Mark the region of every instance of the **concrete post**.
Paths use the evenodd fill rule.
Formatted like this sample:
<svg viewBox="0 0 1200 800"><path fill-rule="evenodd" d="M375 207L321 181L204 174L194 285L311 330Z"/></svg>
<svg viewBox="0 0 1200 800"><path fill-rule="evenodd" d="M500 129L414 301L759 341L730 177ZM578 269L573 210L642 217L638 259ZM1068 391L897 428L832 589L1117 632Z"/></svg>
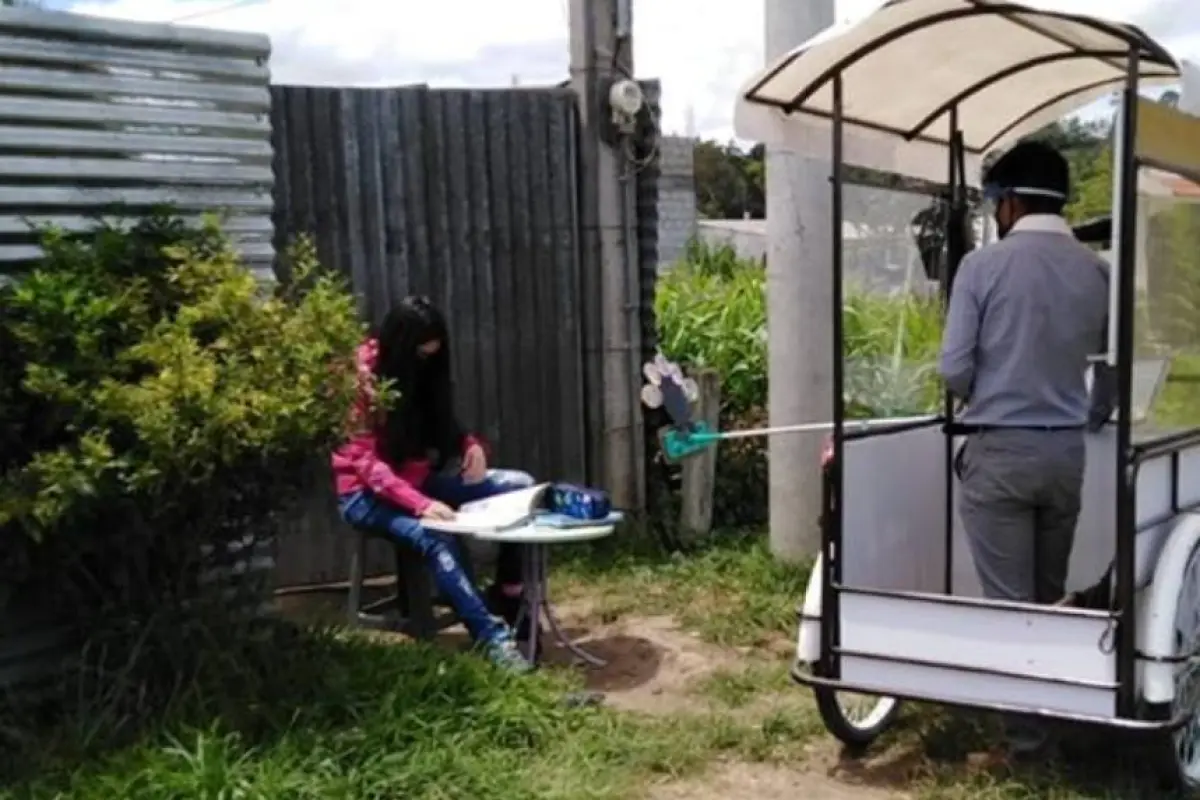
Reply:
<svg viewBox="0 0 1200 800"><path fill-rule="evenodd" d="M771 427L832 419L832 242L828 161L805 159L777 147L766 148L767 269L767 305L769 364L768 412ZM771 550L780 560L795 561L814 556L819 546L818 513L821 494L819 464L822 434L769 436L769 517ZM765 0L765 58L770 61L835 23L833 0Z"/></svg>
<svg viewBox="0 0 1200 800"><path fill-rule="evenodd" d="M641 352L637 253L635 196L623 149L603 140L607 87L614 78L633 74L630 0L570 0L569 9L571 82L580 99L580 220L583 242L581 257L583 291L588 298L600 297L599 306L589 300L584 309L585 380L594 394L588 400L600 419L589 427L589 444L601 447L589 457L589 473L599 477L617 507L639 511L645 504L642 420L639 393Z"/></svg>

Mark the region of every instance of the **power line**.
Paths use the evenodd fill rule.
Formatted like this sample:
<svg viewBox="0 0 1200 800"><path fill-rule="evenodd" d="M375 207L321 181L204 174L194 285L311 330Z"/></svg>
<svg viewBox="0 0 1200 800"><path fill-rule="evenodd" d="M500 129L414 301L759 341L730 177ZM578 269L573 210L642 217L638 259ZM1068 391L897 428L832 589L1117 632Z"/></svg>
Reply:
<svg viewBox="0 0 1200 800"><path fill-rule="evenodd" d="M265 2L267 0L234 0L236 1L216 8L212 8L183 15L169 20L169 23L173 24L222 13L240 8Z"/></svg>

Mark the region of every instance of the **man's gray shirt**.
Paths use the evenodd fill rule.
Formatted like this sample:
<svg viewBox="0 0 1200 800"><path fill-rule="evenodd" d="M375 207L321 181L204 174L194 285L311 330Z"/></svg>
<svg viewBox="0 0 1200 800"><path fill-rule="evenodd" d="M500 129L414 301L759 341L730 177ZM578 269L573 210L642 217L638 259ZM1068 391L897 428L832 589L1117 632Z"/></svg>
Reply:
<svg viewBox="0 0 1200 800"><path fill-rule="evenodd" d="M1086 425L1091 404L1086 385L1088 356L1106 351L1109 263L1075 239L1069 226L1059 217L1038 215L1022 218L1004 239L971 253L963 260L953 285L940 358L940 372L951 392L968 402L960 421L969 425L1005 427L1062 427Z"/></svg>

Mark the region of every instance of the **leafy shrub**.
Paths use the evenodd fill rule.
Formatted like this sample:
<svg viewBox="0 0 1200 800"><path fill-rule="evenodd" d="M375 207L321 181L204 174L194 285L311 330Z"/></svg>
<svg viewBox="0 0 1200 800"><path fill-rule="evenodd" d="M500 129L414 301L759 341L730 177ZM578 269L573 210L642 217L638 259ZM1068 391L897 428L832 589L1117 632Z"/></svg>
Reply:
<svg viewBox="0 0 1200 800"><path fill-rule="evenodd" d="M748 414L767 406L767 335L764 267L759 263L738 258L733 249L692 243L685 259L660 278L654 299L660 347L668 357L695 368L713 368L722 376L722 407L728 414ZM939 389L934 369L941 336L941 299L936 296L890 296L847 287L843 316L847 411L853 417L863 417L916 413L936 407Z"/></svg>
<svg viewBox="0 0 1200 800"><path fill-rule="evenodd" d="M734 414L765 406L767 388L765 274L760 264L740 261L729 247L709 248L694 243L688 250L689 261L681 262L660 278L656 288L655 307L660 347L666 356L694 368L713 368L721 375L722 406Z"/></svg>
<svg viewBox="0 0 1200 800"><path fill-rule="evenodd" d="M71 236L50 229L43 232L44 259L19 282L0 291L0 593L0 611L9 602L62 605L63 615L90 635L116 617L135 620L200 598L201 549L224 553L223 544L252 535L268 536L275 520L305 483L310 461L340 434L355 385L349 358L362 333L353 298L336 279L318 269L311 247L300 245L290 255L290 282L270 294L263 290L213 223L194 231L166 210L138 220L130 228L102 225L87 234Z"/></svg>
<svg viewBox="0 0 1200 800"><path fill-rule="evenodd" d="M713 368L721 375L722 405L721 429L754 428L767 423L767 347L765 271L761 263L740 259L730 247L709 247L693 242L682 261L659 279L655 302L660 347L668 357L694 369ZM890 296L847 287L843 316L847 415L858 418L903 415L936 410L941 387L934 370L943 327L940 297ZM758 524L765 521L767 484L766 443L760 438L721 443L713 514L718 525Z"/></svg>

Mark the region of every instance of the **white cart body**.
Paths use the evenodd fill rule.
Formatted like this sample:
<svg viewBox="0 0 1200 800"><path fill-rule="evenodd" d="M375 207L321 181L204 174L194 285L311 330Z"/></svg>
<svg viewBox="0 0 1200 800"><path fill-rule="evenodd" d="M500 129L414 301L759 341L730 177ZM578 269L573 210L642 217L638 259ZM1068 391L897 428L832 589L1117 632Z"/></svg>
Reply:
<svg viewBox="0 0 1200 800"><path fill-rule="evenodd" d="M1133 345L1133 289L1144 273L1145 219L1138 221L1139 198L1163 191L1163 174L1200 179L1200 119L1138 97L1140 86L1180 82L1183 69L1163 47L1136 28L1117 22L980 0L894 0L855 25L832 28L768 66L745 85L735 113L738 135L833 164L835 361L841 362L842 169L850 164L940 183L954 204L978 184L983 156L1117 91L1123 97L1117 132L1110 348L1102 357L1120 374L1120 407L1136 411L1089 437L1083 504L1068 582L1072 591L1092 586L1112 567L1112 606L1097 610L983 600L955 507L956 480L949 465L957 442L943 426L951 407L927 421L853 431L845 420L841 367L836 364L831 467L827 467L822 549L802 606L795 677L821 693L850 692L1094 722L1174 736L1195 725L1197 700L1190 688L1200 638L1200 430L1144 435L1135 419L1138 396L1159 366L1139 361ZM1185 781L1200 786L1200 759L1188 767L1179 758Z"/></svg>

